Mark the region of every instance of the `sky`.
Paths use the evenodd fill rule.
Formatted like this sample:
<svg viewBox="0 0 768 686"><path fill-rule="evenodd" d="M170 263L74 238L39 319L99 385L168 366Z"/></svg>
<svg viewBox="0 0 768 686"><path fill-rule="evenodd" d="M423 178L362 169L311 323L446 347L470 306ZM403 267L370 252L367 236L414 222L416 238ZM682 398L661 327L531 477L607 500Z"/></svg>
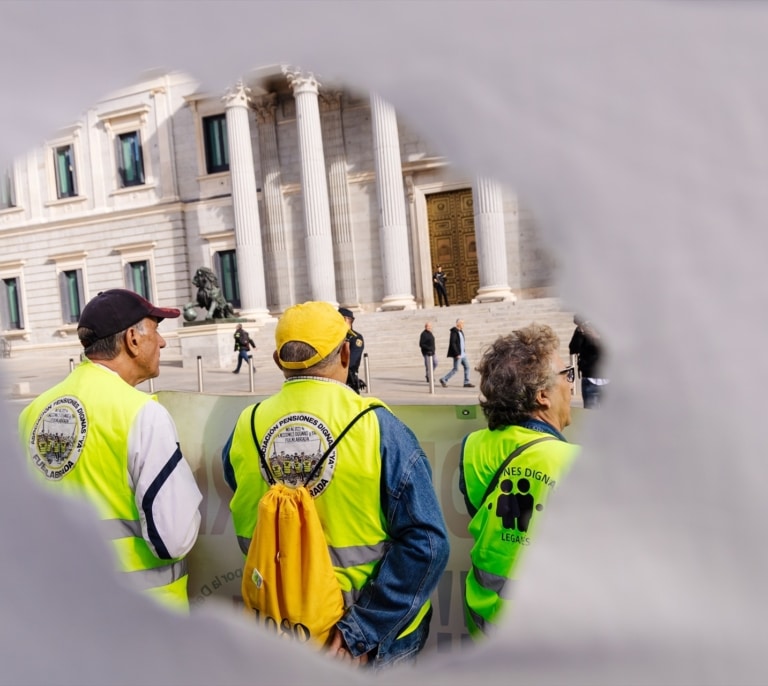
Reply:
<svg viewBox="0 0 768 686"><path fill-rule="evenodd" d="M452 160L474 173L492 176L526 200L560 265L559 290L575 310L589 314L609 341L610 402L586 426L582 453L529 554L514 614L495 640L470 653L426 659L416 667L419 683L592 684L759 684L768 681L764 660L766 589L766 404L768 329L763 322L766 300L768 90L761 67L768 62L768 9L764 4L733 2L402 2L129 2L7 1L0 4L0 53L4 68L0 114L0 168L81 116L91 104L152 68L178 69L193 75L211 92L222 91L253 67L278 63L298 65L328 79L378 92ZM0 482L0 528L6 548L0 559L3 684L227 683L332 683L361 683L368 678L303 653L292 661L294 646L276 646L230 617L208 614L182 622L116 588L87 518L78 507L42 498L27 484L12 441L7 442L6 476ZM2 418L7 436L16 433L7 415Z"/></svg>

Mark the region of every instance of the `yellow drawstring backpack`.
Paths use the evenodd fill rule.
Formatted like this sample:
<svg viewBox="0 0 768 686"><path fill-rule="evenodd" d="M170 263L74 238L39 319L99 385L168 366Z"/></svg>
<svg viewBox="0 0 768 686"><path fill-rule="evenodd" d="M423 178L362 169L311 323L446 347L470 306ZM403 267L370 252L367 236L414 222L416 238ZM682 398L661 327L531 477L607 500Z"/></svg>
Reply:
<svg viewBox="0 0 768 686"><path fill-rule="evenodd" d="M293 488L276 482L256 437L254 423L257 404L251 415L251 430L262 466L271 487L259 502L257 522L246 557L242 582L242 594L247 612L255 614L257 623L275 634L301 643L312 642L320 648L326 644L331 630L344 613L343 599L314 501L307 488L327 458L350 429L363 415L381 405L371 405L359 413L328 448L300 486Z"/></svg>

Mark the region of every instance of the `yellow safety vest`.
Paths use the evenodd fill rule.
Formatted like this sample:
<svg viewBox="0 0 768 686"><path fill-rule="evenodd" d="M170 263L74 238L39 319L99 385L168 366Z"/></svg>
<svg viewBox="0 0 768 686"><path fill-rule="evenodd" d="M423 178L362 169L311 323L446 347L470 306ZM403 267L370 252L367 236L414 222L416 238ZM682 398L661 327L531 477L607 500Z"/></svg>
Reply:
<svg viewBox="0 0 768 686"><path fill-rule="evenodd" d="M134 493L129 483L127 446L128 434L135 417L144 404L153 401L150 396L132 387L115 374L85 359L60 383L39 396L23 410L19 418L19 434L33 470L46 485L59 492L86 500L94 506L103 522L105 535L111 540L117 555L119 571L128 574L130 585L143 591L165 605L182 610L188 609L186 561L182 559L162 560L155 556L143 537Z"/></svg>
<svg viewBox="0 0 768 686"><path fill-rule="evenodd" d="M379 424L373 411L362 417L342 441L307 487L313 497L346 607L354 604L368 580L373 576L387 548L389 538L380 498L381 466ZM274 477L290 486L297 486L304 477L302 466L307 459L313 466L328 447L330 438L335 442L349 422L370 403L340 384L314 379L286 381L280 392L259 404L255 417L255 432ZM254 443L251 422L252 406L241 413L235 428L230 449L230 459L237 487L230 503L235 532L242 551L246 555L256 524L259 501L269 489ZM398 638L407 635L417 628L430 607L429 600Z"/></svg>
<svg viewBox="0 0 768 686"><path fill-rule="evenodd" d="M515 579L520 556L531 542L536 523L549 495L566 472L578 451L578 446L555 439L542 441L527 448L511 461L502 472L494 489L482 500L489 485L506 457L525 444L548 436L541 432L516 425L492 431L485 429L470 433L463 446L462 463L466 495L474 510L468 529L474 541L471 551L471 567L465 582L465 616L467 628L473 638L478 638L495 624L508 606L511 593L511 580Z"/></svg>

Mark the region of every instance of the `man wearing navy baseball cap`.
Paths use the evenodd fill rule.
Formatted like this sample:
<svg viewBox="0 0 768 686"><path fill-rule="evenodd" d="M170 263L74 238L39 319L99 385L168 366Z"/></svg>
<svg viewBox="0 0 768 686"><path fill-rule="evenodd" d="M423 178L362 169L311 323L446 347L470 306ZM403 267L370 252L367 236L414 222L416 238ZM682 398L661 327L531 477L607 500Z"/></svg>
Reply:
<svg viewBox="0 0 768 686"><path fill-rule="evenodd" d="M123 289L112 289L99 293L83 309L76 332L84 349L84 360L61 382L36 398L19 416L19 432L33 471L52 489L89 501L104 522L106 535L112 542L120 577L131 587L145 592L169 608L188 610L186 556L196 540L200 524L199 506L202 498L189 466L182 455L175 426L168 410L135 386L159 374L160 351L166 344L157 327L163 319L179 317L179 309L158 307L136 293Z"/></svg>

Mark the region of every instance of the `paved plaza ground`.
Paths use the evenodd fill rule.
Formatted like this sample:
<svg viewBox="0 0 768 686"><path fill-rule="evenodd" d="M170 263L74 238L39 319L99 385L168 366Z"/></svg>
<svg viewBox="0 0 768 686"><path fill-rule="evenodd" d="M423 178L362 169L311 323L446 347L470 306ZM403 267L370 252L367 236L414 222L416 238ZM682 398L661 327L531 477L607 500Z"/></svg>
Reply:
<svg viewBox="0 0 768 686"><path fill-rule="evenodd" d="M425 380L423 364L417 359L378 369L369 367L369 392L362 394L373 396L393 405L435 404L458 405L476 404L478 400L478 388L463 388L461 370L449 381L447 388L442 388L436 378L433 391ZM17 413L35 396L62 379L69 373L71 363L76 364L78 359L65 353L59 356L45 356L41 354L0 359L0 371L4 395ZM201 378L203 393L233 395L251 395L251 383L245 366L237 376L228 369L213 369L202 366L200 375L197 366L183 368L180 360L168 359L161 362L160 376L154 380L152 386L154 391L169 390L191 392L198 392ZM258 366L253 376L253 395L261 397L270 395L278 390L283 379L280 369L271 364ZM446 373L448 362L442 361L437 372ZM471 380L479 386L479 376L473 371ZM150 391L149 383L145 382L138 387Z"/></svg>

